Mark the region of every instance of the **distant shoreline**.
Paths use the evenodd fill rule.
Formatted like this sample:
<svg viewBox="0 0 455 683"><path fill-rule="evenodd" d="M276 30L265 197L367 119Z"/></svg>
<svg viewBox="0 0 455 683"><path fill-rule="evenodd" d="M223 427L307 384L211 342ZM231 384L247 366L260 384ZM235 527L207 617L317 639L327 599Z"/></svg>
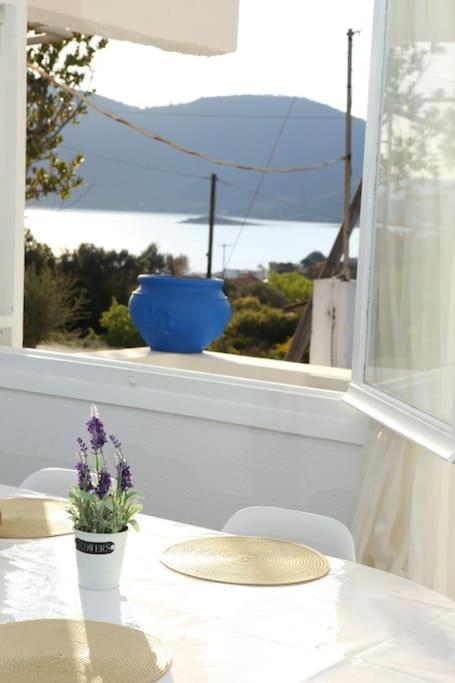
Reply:
<svg viewBox="0 0 455 683"><path fill-rule="evenodd" d="M106 250L120 251L126 248L132 255L139 255L152 243L157 244L160 253L185 254L189 259L191 272L204 272L207 266L208 225L204 224L181 224L184 219L198 217L184 214L102 211L73 209L63 210L38 209L31 207L26 210L25 225L39 242L47 243L54 253L59 254L66 250L78 249L81 243L93 244ZM339 230L339 224L327 224L268 220L256 225L246 225L239 238L240 225L216 225L213 243L213 268L215 272L222 269L223 245L232 245L238 240L228 267L238 270L256 270L259 263L266 264L271 261L297 262L316 250L325 254L329 252ZM358 233L357 229L352 237L351 252L354 257L357 253ZM232 246L228 246L228 254L232 254ZM236 220L243 221L243 216L236 216Z"/></svg>
<svg viewBox="0 0 455 683"><path fill-rule="evenodd" d="M32 203L26 205L25 212L30 211L48 212L65 214L72 213L89 213L112 214L163 215L181 217L176 223L181 224L206 225L208 222L208 217L198 215L190 216L185 213L178 213L162 211L154 211L139 209L125 209L79 208L75 206L50 207ZM252 216L254 220L249 220L244 224L247 226L257 226L264 225L268 223L282 223L310 224L329 227L327 228L339 227L342 221L323 221L301 218L297 219L293 218L282 218L284 219ZM243 225L244 219L241 217L228 217L225 216L216 218L216 225L239 226Z"/></svg>

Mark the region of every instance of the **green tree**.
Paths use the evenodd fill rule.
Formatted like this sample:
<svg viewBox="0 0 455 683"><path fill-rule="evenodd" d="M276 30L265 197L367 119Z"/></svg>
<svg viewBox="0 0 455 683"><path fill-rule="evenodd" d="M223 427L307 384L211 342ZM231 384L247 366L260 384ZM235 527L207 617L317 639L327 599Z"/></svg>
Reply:
<svg viewBox="0 0 455 683"><path fill-rule="evenodd" d="M301 271L308 279L314 279L318 276L319 272L326 260L325 256L322 252L318 251L313 251L300 261L300 267Z"/></svg>
<svg viewBox="0 0 455 683"><path fill-rule="evenodd" d="M300 262L302 267L307 268L312 266L322 261L325 261L326 259L325 255L321 252L316 250L311 252L304 258Z"/></svg>
<svg viewBox="0 0 455 683"><path fill-rule="evenodd" d="M184 255L175 256L168 254L166 257L166 269L169 274L176 277L181 277L185 276L188 272L189 268L189 264L188 257Z"/></svg>
<svg viewBox="0 0 455 683"><path fill-rule="evenodd" d="M298 266L296 264L289 262L269 262L269 271L279 273L292 272L296 271Z"/></svg>
<svg viewBox="0 0 455 683"><path fill-rule="evenodd" d="M117 251L113 250L108 251L92 244L81 244L75 251L63 253L59 260L57 268L62 274L72 277L80 289L87 292L89 316L86 321L87 326L92 328L97 332L101 332L100 321L102 313L108 309L113 297L121 304L127 304L130 295L137 284L137 276L140 271L137 258L126 250Z"/></svg>
<svg viewBox="0 0 455 683"><path fill-rule="evenodd" d="M33 236L30 230L26 229L25 234L25 267L26 269L33 265L34 265L37 272L41 272L46 267L54 271L56 260L54 254L48 245L37 241Z"/></svg>
<svg viewBox="0 0 455 683"><path fill-rule="evenodd" d="M313 285L312 281L308 279L299 273L294 272L284 273L271 272L268 279L270 287L276 290L286 297L287 302L291 303L292 302L305 300L309 299L312 293Z"/></svg>
<svg viewBox="0 0 455 683"><path fill-rule="evenodd" d="M28 200L54 193L66 200L73 190L82 183L82 178L76 174L83 160L82 154L77 154L66 160L61 158L58 148L63 141L62 130L69 123L76 125L86 110L86 106L73 98L70 93L54 85L29 68L27 75L27 136L26 159L26 196ZM92 62L95 54L106 45L107 40L78 34L73 39L52 43L31 46L27 48L27 59L29 64L41 68L61 82L73 88L83 87L90 75Z"/></svg>
<svg viewBox="0 0 455 683"><path fill-rule="evenodd" d="M87 328L93 328L97 333L101 332L100 317L110 307L113 296L120 305L126 305L132 292L138 285L137 278L140 273L163 273L168 272L173 268L175 273L180 273L187 268L188 261L183 255L175 258L168 254L160 253L156 244L152 244L142 253L138 257L125 250L118 251L112 250L107 251L92 244L81 244L76 250L64 252L57 262L57 271L73 278L81 290L87 293L87 304L89 312L86 322Z"/></svg>
<svg viewBox="0 0 455 683"><path fill-rule="evenodd" d="M156 244L152 243L140 255L137 260L139 271L141 273L152 274L167 273L178 277L183 276L188 272L189 266L188 257L184 255L174 256L170 254L164 254L160 253Z"/></svg>
<svg viewBox="0 0 455 683"><path fill-rule="evenodd" d="M141 254L137 259L138 267L140 273L149 274L162 273L166 266L166 260L164 255L159 252L157 244L151 243Z"/></svg>

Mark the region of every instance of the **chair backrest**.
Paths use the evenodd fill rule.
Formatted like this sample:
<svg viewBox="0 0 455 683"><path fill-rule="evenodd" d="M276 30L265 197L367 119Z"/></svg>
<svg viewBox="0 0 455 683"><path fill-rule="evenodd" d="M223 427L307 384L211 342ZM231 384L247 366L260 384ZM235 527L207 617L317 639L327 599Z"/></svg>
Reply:
<svg viewBox="0 0 455 683"><path fill-rule="evenodd" d="M338 520L332 518L311 513L274 507L262 506L246 507L238 511L226 522L222 530L226 533L244 535L259 536L290 541L307 545L325 554L345 560L356 562L355 548L353 538L348 528Z"/></svg>
<svg viewBox="0 0 455 683"><path fill-rule="evenodd" d="M67 497L69 490L77 481L75 470L55 467L39 469L25 478L20 485L20 488L24 488L46 494L52 496L63 497Z"/></svg>

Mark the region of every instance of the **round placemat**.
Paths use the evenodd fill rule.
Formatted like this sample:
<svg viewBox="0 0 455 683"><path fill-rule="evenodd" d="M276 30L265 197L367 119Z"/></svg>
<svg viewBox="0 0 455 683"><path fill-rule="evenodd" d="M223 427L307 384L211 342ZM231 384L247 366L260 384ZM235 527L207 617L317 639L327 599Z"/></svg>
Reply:
<svg viewBox="0 0 455 683"><path fill-rule="evenodd" d="M304 546L277 540L243 536L218 536L188 540L172 546L165 551L161 559L166 566L175 571L197 578L226 583L253 585L281 585L305 582L317 579L326 575L330 568L327 558L315 550Z"/></svg>
<svg viewBox="0 0 455 683"><path fill-rule="evenodd" d="M100 683L104 682L115 683L130 681L136 683L154 683L170 668L171 660L161 643L139 630L102 622L49 619L0 624L0 682L5 683Z"/></svg>
<svg viewBox="0 0 455 683"><path fill-rule="evenodd" d="M21 497L0 500L0 538L41 538L73 533L73 525L66 510L68 504L67 501L49 498L33 498Z"/></svg>

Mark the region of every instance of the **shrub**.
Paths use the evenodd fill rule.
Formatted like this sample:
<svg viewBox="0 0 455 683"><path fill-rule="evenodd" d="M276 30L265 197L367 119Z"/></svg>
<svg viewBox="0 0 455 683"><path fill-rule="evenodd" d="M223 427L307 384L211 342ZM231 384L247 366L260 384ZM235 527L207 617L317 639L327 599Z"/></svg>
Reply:
<svg viewBox="0 0 455 683"><path fill-rule="evenodd" d="M242 297L232 300L232 307L234 311L238 311L247 309L250 310L259 310L263 307L260 301L257 297L251 296L245 296L247 297Z"/></svg>
<svg viewBox="0 0 455 683"><path fill-rule="evenodd" d="M224 290L231 302L239 298L254 297L262 304L276 308L280 308L288 302L286 296L275 288L266 283L259 281L244 285L240 285L233 280L226 279L224 286Z"/></svg>
<svg viewBox="0 0 455 683"><path fill-rule="evenodd" d="M24 288L24 346L34 348L41 342L48 340L52 333L68 329L74 329L77 322L85 317L85 295L77 290L73 279L67 276L56 273L47 265L42 266L38 271L36 264L33 263L25 269Z"/></svg>
<svg viewBox="0 0 455 683"><path fill-rule="evenodd" d="M127 306L119 303L113 297L110 308L101 315L100 322L101 326L107 330L102 336L109 345L118 348L125 348L136 347L145 345L144 341L132 323Z"/></svg>
<svg viewBox="0 0 455 683"><path fill-rule="evenodd" d="M290 343L290 338L284 342L274 345L270 350L268 357L275 360L284 360L289 349Z"/></svg>
<svg viewBox="0 0 455 683"><path fill-rule="evenodd" d="M239 353L252 356L270 357L271 349L287 341L291 337L295 329L298 318L295 314L286 313L281 310L259 304L253 298L255 302L252 308L243 307L241 304L238 309L234 304L234 314L223 335L211 345L210 350L231 353ZM245 303L249 299L245 298L238 300Z"/></svg>
<svg viewBox="0 0 455 683"><path fill-rule="evenodd" d="M309 299L312 293L313 287L313 282L297 272L281 273L271 272L269 276L269 286L282 294L288 303L305 300Z"/></svg>

